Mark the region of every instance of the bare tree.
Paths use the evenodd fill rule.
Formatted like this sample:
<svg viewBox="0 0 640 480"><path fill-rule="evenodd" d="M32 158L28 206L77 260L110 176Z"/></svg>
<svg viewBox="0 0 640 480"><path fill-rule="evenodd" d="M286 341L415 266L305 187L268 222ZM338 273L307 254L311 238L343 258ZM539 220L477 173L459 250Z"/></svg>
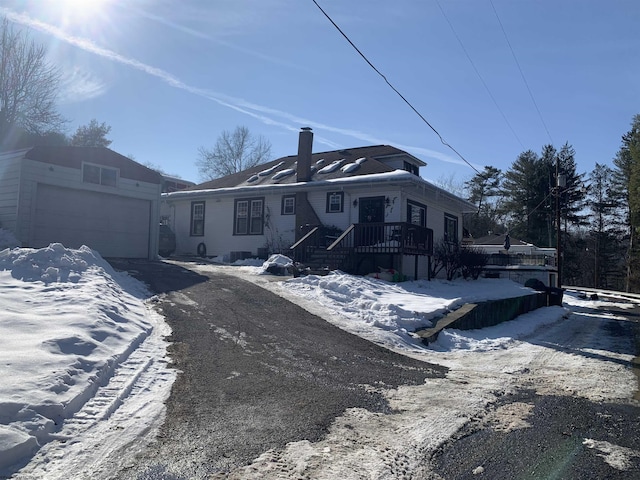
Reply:
<svg viewBox="0 0 640 480"><path fill-rule="evenodd" d="M112 142L111 140L106 138L112 128L104 122L100 124L96 119L92 119L89 124L78 127L71 139L71 145L77 146L108 147Z"/></svg>
<svg viewBox="0 0 640 480"><path fill-rule="evenodd" d="M41 45L37 45L22 32L14 29L5 17L0 24L0 142L23 132L39 134L59 129L64 121L55 108L55 104L60 76L59 70L46 62L46 49Z"/></svg>
<svg viewBox="0 0 640 480"><path fill-rule="evenodd" d="M265 162L270 159L271 149L271 143L262 136L255 137L251 134L248 128L244 126L238 126L233 132L223 131L212 150L200 147L198 151L198 158L196 162L202 180L208 180L232 174Z"/></svg>

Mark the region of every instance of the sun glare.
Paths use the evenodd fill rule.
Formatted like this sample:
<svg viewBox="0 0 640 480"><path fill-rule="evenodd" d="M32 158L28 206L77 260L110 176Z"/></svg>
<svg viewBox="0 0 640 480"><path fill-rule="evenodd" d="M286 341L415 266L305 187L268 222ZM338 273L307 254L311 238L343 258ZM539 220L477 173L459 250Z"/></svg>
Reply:
<svg viewBox="0 0 640 480"><path fill-rule="evenodd" d="M58 9L62 10L66 15L87 20L88 20L103 13L104 10L108 3L112 2L114 0L56 0L55 3Z"/></svg>

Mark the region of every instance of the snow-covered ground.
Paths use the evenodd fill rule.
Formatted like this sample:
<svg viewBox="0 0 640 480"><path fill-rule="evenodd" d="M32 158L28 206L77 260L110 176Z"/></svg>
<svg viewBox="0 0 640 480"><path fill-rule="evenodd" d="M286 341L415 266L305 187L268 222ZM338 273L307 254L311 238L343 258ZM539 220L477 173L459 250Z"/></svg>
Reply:
<svg viewBox="0 0 640 480"><path fill-rule="evenodd" d="M436 342L426 347L411 332L466 302L517 296L529 291L519 284L503 280L408 282L397 284L338 273L324 277L276 277L264 274L263 264L251 266L192 265L195 270L239 275L290 300L346 330L401 353L451 368L446 378L429 380L423 385L382 391L396 413L388 416L354 408L335 420L326 438L316 444L305 441L291 443L283 451L266 451L250 465L231 474L230 478L293 478L302 471L314 478L382 478L400 462L405 469L417 472L427 451L435 449L498 397L525 384L541 393L578 396L594 400L625 400L631 398L638 384L628 365L633 350L632 339L605 335L601 327L613 316L594 312L598 306L611 306L611 302L582 300L565 294L565 306L541 309L494 327L473 331L444 330ZM175 375L166 365L166 325L152 309L153 299L140 283L125 274L116 272L91 249L69 250L58 244L42 250L18 249L0 251L0 411L0 475L16 463L25 465L14 478L108 478L110 465L122 465L150 438L163 418L163 404ZM489 420L495 429L526 428L531 405L522 403L494 412ZM583 439L595 454L624 459L639 454L619 446ZM623 460L616 468L625 469Z"/></svg>
<svg viewBox="0 0 640 480"><path fill-rule="evenodd" d="M87 472L97 471L110 460L111 453L127 446L160 424L165 400L175 377L175 371L167 368L165 336L171 333L164 321L151 307L150 294L141 283L124 273L117 273L98 254L87 248L69 250L58 243L43 249L6 249L0 253L0 437L0 477L12 466L33 460L25 470L27 478L89 478Z"/></svg>

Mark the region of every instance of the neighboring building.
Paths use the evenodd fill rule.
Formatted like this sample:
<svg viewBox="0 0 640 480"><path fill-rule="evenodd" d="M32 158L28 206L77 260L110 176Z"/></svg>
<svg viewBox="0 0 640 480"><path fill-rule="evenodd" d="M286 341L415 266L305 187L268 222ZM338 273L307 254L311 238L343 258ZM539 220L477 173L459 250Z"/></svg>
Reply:
<svg viewBox="0 0 640 480"><path fill-rule="evenodd" d="M11 231L23 247L41 248L53 243L61 243L70 249L86 245L100 253L103 257L156 258L158 245L159 209L162 178L158 173L122 155L103 147L42 146L0 154L0 228Z"/></svg>
<svg viewBox="0 0 640 480"><path fill-rule="evenodd" d="M418 176L418 171L425 163L404 151L385 145L356 148L312 154L312 131L304 128L300 133L298 155L285 157L244 171L198 185L190 189L162 195L166 208L173 216L170 224L176 234L178 254L205 254L231 260L250 255L264 257L269 254L285 252L309 260L309 252L323 250L326 264L348 271L377 270L377 267L394 268L411 277L428 278L428 264L433 246L433 239L446 238L455 243L462 238L462 213L473 210L474 206L454 195L425 181ZM345 236L336 245L330 246L346 230ZM345 267L346 255L352 263Z"/></svg>
<svg viewBox="0 0 640 480"><path fill-rule="evenodd" d="M546 286L557 287L557 273L556 248L542 248L513 238L509 238L509 250L505 249L506 234L492 234L487 236L473 240L472 245L489 254L489 261L485 269L485 275L489 277L502 278L507 278L523 284L530 279L536 279L542 281Z"/></svg>
<svg viewBox="0 0 640 480"><path fill-rule="evenodd" d="M169 193L186 189L197 185L193 182L176 177L164 174L161 173L163 182L161 192L164 193ZM166 202L162 201L160 205L160 225L170 226L171 223L172 213ZM173 232L165 228L160 231L161 243L164 243L163 237L169 234L173 235ZM161 254L167 252L162 252Z"/></svg>
<svg viewBox="0 0 640 480"><path fill-rule="evenodd" d="M189 181L176 177L164 174L161 174L163 179L162 188L162 193L168 193L183 190L197 185L193 182Z"/></svg>

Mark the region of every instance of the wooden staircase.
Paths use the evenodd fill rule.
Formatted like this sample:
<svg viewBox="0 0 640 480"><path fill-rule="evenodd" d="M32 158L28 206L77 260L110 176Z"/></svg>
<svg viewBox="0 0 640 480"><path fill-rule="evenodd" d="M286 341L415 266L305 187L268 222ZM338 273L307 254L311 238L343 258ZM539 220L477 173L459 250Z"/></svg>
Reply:
<svg viewBox="0 0 640 480"><path fill-rule="evenodd" d="M342 248L336 248L330 251L325 248L319 247L308 247L309 250L303 263L304 268L311 274L325 275L334 270L344 269L351 254L351 249L346 247Z"/></svg>

